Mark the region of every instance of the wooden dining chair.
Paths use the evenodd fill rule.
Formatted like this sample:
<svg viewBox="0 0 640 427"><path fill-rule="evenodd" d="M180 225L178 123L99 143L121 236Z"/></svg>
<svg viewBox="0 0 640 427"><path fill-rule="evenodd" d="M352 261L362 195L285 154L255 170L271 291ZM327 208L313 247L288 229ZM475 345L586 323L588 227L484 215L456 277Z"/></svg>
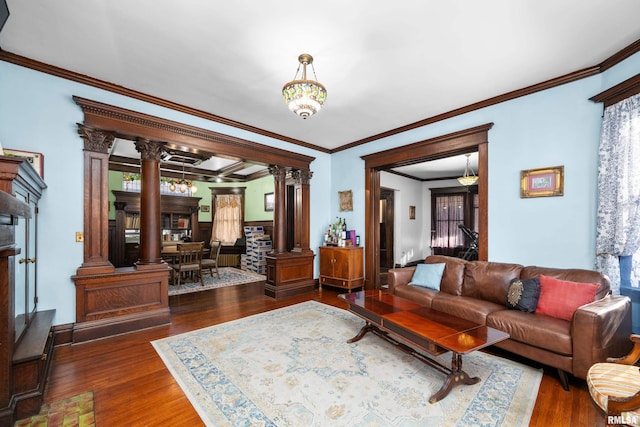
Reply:
<svg viewBox="0 0 640 427"><path fill-rule="evenodd" d="M589 370L586 377L587 386L593 402L606 417L605 422L607 426L616 425L625 425L640 426L640 368L636 365L640 359L640 335L633 334L630 338L634 346L628 355L620 358L608 358L606 362L594 364Z"/></svg>
<svg viewBox="0 0 640 427"><path fill-rule="evenodd" d="M183 275L188 274L197 275L202 286L204 286L201 270L202 255L204 247L204 242L192 242L190 243L181 243L177 245L177 249L178 253L176 262L170 265L172 269L173 277L173 284L180 287Z"/></svg>
<svg viewBox="0 0 640 427"><path fill-rule="evenodd" d="M210 255L208 258L204 258L201 263L202 270L208 270L210 275L213 276L213 269L214 267L218 278L220 278L218 267L218 261L221 249L221 241L217 240L212 240L210 243Z"/></svg>

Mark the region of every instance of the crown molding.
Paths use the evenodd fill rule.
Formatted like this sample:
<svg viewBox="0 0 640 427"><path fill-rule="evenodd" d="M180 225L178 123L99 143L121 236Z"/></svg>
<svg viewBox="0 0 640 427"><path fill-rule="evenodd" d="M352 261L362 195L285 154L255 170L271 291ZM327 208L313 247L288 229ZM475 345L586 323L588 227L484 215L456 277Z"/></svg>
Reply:
<svg viewBox="0 0 640 427"><path fill-rule="evenodd" d="M200 110L137 91L118 85L38 61L6 51L0 49L0 60L51 75L111 92L150 103L211 121L275 139L322 152L329 153L328 149L309 143L235 121Z"/></svg>
<svg viewBox="0 0 640 427"><path fill-rule="evenodd" d="M360 145L434 123L494 105L572 82L598 74L614 66L636 53L640 51L640 40L637 41L624 48L608 58L600 64L589 67L555 78L517 90L513 91L453 110L381 133L364 138L331 150L331 153L342 151Z"/></svg>
<svg viewBox="0 0 640 427"><path fill-rule="evenodd" d="M599 64L520 89L516 90L434 116L358 140L333 149L329 149L306 142L271 132L196 109L107 82L57 67L8 52L0 50L0 60L73 81L133 98L240 129L322 152L331 154L431 124L494 105L562 85L601 73L616 65L636 53L640 51L640 40L637 40L611 56Z"/></svg>

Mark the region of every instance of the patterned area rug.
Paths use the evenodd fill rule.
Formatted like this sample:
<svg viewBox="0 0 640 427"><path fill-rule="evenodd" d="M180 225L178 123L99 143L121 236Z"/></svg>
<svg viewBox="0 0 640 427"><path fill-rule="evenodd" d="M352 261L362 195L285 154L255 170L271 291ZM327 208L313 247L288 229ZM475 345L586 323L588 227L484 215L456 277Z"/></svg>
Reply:
<svg viewBox="0 0 640 427"><path fill-rule="evenodd" d="M510 426L528 426L542 376L541 371L508 360L478 352L465 356L464 367L471 376L480 376L481 381L476 385L455 387L446 398L434 404L428 404L429 397L441 387L444 376L371 333L357 343L347 344L347 339L352 338L364 324L358 317L343 310L313 301L288 307L152 342L154 347L207 426L251 425L270 426ZM444 354L441 360L448 364L451 354Z"/></svg>
<svg viewBox="0 0 640 427"><path fill-rule="evenodd" d="M256 282L266 280L266 276L255 273L231 267L219 267L219 280L214 270L212 277L208 272L203 275L204 286L199 282L184 282L179 286L169 285L169 296L197 292L224 287Z"/></svg>

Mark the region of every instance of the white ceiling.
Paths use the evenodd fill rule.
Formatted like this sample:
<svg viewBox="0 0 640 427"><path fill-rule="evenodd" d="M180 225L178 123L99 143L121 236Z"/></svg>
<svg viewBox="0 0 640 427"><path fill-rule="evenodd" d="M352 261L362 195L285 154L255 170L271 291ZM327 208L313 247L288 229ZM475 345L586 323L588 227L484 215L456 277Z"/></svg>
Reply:
<svg viewBox="0 0 640 427"><path fill-rule="evenodd" d="M148 94L324 148L331 149L464 106L598 64L640 38L640 0L461 0L449 1L407 0L396 2L369 0L306 2L290 0L193 0L180 2L173 0L6 0L11 14L0 35L0 49ZM313 54L317 79L328 88L327 104L319 114L303 121L285 107L281 94L282 85L294 77L300 53Z"/></svg>

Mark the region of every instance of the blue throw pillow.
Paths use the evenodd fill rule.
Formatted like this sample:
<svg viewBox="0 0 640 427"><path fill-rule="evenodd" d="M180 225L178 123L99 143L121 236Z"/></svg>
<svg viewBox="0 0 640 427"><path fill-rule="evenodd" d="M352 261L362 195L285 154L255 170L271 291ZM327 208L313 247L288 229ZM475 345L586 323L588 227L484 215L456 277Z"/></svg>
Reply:
<svg viewBox="0 0 640 427"><path fill-rule="evenodd" d="M440 284L446 263L441 263L427 264L423 263L417 265L409 285L419 286L440 291Z"/></svg>

